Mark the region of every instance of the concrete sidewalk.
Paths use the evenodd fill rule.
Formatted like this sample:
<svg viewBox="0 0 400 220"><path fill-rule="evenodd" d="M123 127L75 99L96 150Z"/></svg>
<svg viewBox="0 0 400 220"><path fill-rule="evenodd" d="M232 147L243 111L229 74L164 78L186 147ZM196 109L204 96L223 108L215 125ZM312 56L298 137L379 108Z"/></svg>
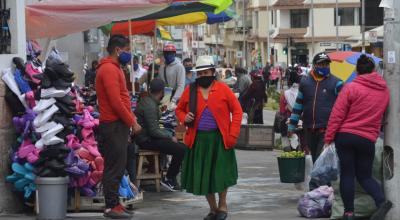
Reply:
<svg viewBox="0 0 400 220"><path fill-rule="evenodd" d="M275 220L285 220L302 219L298 216L297 207L297 201L303 192L296 191L293 184L280 184L276 158L279 152L261 151L237 151L237 155L239 168L239 178L238 185L230 189L228 197L229 205L229 220L264 220L268 219ZM185 220L202 219L208 212L208 207L205 198L195 196L181 192L172 193L168 192L157 193L151 192L146 192L144 201L136 205L136 213L133 219L142 220ZM103 219L102 213L74 213L68 215L68 219ZM15 216L0 216L0 219L9 219L30 220L36 218L33 216L26 216L19 215Z"/></svg>

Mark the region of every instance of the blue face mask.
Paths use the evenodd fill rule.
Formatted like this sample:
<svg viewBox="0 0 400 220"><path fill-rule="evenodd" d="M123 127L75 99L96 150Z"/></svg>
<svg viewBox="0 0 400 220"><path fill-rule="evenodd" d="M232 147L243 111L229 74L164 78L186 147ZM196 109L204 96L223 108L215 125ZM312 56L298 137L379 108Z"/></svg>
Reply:
<svg viewBox="0 0 400 220"><path fill-rule="evenodd" d="M185 67L185 71L186 73L190 73L193 68L191 67Z"/></svg>
<svg viewBox="0 0 400 220"><path fill-rule="evenodd" d="M166 54L165 56L164 54L165 61L167 65L168 65L175 61L175 55L173 54Z"/></svg>
<svg viewBox="0 0 400 220"><path fill-rule="evenodd" d="M323 68L319 67L316 67L315 69L316 73L324 77L329 75L330 73L330 68L328 67L321 67Z"/></svg>
<svg viewBox="0 0 400 220"><path fill-rule="evenodd" d="M118 59L120 63L120 64L124 66L130 62L132 58L132 54L129 52L123 51L119 54Z"/></svg>
<svg viewBox="0 0 400 220"><path fill-rule="evenodd" d="M134 64L134 71L137 71L139 68L139 64Z"/></svg>

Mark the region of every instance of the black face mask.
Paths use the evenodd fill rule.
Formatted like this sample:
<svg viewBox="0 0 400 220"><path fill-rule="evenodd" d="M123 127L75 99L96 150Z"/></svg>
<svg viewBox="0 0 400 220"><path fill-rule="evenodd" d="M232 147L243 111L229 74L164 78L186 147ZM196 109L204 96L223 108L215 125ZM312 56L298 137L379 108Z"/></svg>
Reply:
<svg viewBox="0 0 400 220"><path fill-rule="evenodd" d="M196 84L203 88L209 88L212 83L215 79L215 76L202 76L204 77L200 77L196 79Z"/></svg>

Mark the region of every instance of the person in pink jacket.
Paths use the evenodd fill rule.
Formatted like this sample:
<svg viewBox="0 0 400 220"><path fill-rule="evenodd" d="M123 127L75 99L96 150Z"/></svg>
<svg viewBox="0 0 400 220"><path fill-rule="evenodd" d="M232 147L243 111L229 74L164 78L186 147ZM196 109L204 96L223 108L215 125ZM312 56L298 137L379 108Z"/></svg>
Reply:
<svg viewBox="0 0 400 220"><path fill-rule="evenodd" d="M357 69L358 75L355 80L344 87L338 97L335 104L329 120L325 138L325 144L328 145L335 142L336 147L340 162L340 190L345 209L343 219L349 220L354 218L354 194L355 178L368 194L372 196L378 208L370 219L383 219L392 206L391 201L386 201L382 188L372 176L372 169L375 152L375 143L378 138L381 129L383 116L389 103L389 92L385 80L375 71L375 64L373 60L365 55L361 55L357 63Z"/></svg>

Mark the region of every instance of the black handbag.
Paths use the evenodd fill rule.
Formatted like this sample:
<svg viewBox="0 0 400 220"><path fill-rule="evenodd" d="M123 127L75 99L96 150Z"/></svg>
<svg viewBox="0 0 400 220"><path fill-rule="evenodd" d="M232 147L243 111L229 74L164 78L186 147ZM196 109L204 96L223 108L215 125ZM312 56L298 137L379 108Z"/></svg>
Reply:
<svg viewBox="0 0 400 220"><path fill-rule="evenodd" d="M197 112L197 85L195 82L190 84L189 93L189 111L195 116ZM194 125L194 120L190 123L186 123L187 126L190 127Z"/></svg>
<svg viewBox="0 0 400 220"><path fill-rule="evenodd" d="M285 121L286 121L286 117L278 111L277 111L275 115L274 124L274 132L277 133L282 133L283 126L282 126Z"/></svg>

